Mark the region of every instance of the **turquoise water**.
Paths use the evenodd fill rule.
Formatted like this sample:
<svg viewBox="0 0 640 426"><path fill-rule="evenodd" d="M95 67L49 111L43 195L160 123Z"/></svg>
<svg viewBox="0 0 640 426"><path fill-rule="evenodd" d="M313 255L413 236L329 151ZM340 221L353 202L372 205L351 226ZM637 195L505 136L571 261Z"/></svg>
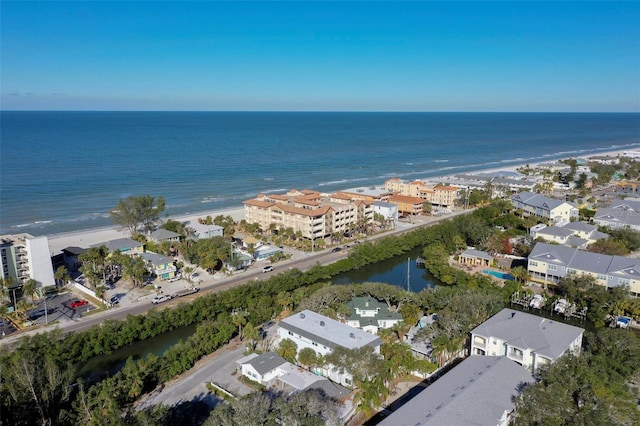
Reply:
<svg viewBox="0 0 640 426"><path fill-rule="evenodd" d="M490 270L483 270L482 272L504 280L514 280L514 278L511 274Z"/></svg>
<svg viewBox="0 0 640 426"><path fill-rule="evenodd" d="M147 194L166 197L169 215L186 214L240 206L243 201L262 193L283 192L293 188L325 191L380 184L390 177L416 179L594 153L615 149L621 150L640 146L640 114L506 113L331 113L277 112L35 112L1 111L0 117L0 234L26 232L36 235L51 234L113 225L107 214L121 198Z"/></svg>

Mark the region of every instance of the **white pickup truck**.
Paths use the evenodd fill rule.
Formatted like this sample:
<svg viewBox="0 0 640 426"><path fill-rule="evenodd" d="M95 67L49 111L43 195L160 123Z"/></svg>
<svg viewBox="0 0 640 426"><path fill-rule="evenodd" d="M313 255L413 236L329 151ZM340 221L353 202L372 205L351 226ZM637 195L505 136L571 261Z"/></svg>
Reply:
<svg viewBox="0 0 640 426"><path fill-rule="evenodd" d="M156 295L151 301L151 303L156 304L162 303L172 299L172 296L170 295Z"/></svg>

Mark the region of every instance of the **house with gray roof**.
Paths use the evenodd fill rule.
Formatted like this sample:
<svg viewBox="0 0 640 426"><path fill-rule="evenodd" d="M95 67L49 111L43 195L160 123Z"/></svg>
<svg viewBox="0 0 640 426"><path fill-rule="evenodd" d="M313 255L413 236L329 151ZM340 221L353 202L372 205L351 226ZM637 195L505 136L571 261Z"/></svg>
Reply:
<svg viewBox="0 0 640 426"><path fill-rule="evenodd" d="M578 248L585 249L591 244L600 239L607 239L609 235L597 230L597 226L578 221L551 226L547 226L543 224L538 224L530 229L531 238L539 238L549 242Z"/></svg>
<svg viewBox="0 0 640 426"><path fill-rule="evenodd" d="M371 347L374 353L379 354L382 341L379 337L309 310L305 310L299 313L290 316L278 322L278 340L291 339L297 346L298 353L304 348L311 348L318 354L325 356L330 353L337 347L342 347L348 349L357 349L367 346ZM336 382L349 387L353 385L351 376L347 373L342 373L333 369L332 366L325 366L314 371Z"/></svg>
<svg viewBox="0 0 640 426"><path fill-rule="evenodd" d="M577 219L579 211L577 207L572 203L544 196L533 192L524 191L511 196L511 202L514 209L522 210L526 215L544 218L554 221L559 221L563 220L568 221L572 219Z"/></svg>
<svg viewBox="0 0 640 426"><path fill-rule="evenodd" d="M171 278L175 277L177 269L172 258L151 252L140 253L139 255L145 262L150 273L151 273L163 280L167 280Z"/></svg>
<svg viewBox="0 0 640 426"><path fill-rule="evenodd" d="M628 228L640 231L640 199L629 198L622 200L614 200L611 206L607 208L599 208L593 218L594 223L600 226L605 226L613 229Z"/></svg>
<svg viewBox="0 0 640 426"><path fill-rule="evenodd" d="M489 253L471 248L466 248L458 257L460 263L468 265L475 265L490 266L494 259Z"/></svg>
<svg viewBox="0 0 640 426"><path fill-rule="evenodd" d="M216 236L223 236L224 228L221 226L213 224L209 225L202 224L197 222L187 224L193 231L193 238L198 239L205 239L212 238Z"/></svg>
<svg viewBox="0 0 640 426"><path fill-rule="evenodd" d="M331 382L324 377L316 375L309 371L288 362L275 352L267 352L259 355L255 353L251 354L236 361L237 371L244 376L267 387L276 389L288 393L310 389L319 389L323 391L326 396L339 401L344 400L351 392L349 389Z"/></svg>
<svg viewBox="0 0 640 426"><path fill-rule="evenodd" d="M544 286L557 284L561 279L570 274L583 274L592 276L595 280L596 284L611 288L622 286L628 287L631 297L640 297L640 259L631 258L593 253L564 246L538 242L529 255L527 269L531 281L539 283Z"/></svg>
<svg viewBox="0 0 640 426"><path fill-rule="evenodd" d="M584 329L553 320L526 313L505 308L471 331L470 355L495 356L505 356L531 371L535 371L541 366L552 362L567 353L579 354L581 348Z"/></svg>
<svg viewBox="0 0 640 426"><path fill-rule="evenodd" d="M373 334L377 334L378 330L392 327L403 320L402 315L398 312L390 312L386 303L379 301L372 297L353 297L347 305L350 311L350 315L347 319L347 325L355 328L359 328Z"/></svg>
<svg viewBox="0 0 640 426"><path fill-rule="evenodd" d="M379 423L380 426L398 426L485 425L507 426L513 421L515 414L515 398L521 393L524 386L534 382L532 374L504 356L494 356L476 357L472 356L467 358Z"/></svg>
<svg viewBox="0 0 640 426"><path fill-rule="evenodd" d="M110 253L111 252L117 251L126 255L130 255L139 254L144 252L144 244L129 238L121 238L119 239L111 240L109 241L92 245L91 247L95 247L106 246Z"/></svg>
<svg viewBox="0 0 640 426"><path fill-rule="evenodd" d="M161 228L160 228L150 233L150 238L152 241L159 242L167 241L170 242L178 242L181 240L182 236L178 233Z"/></svg>

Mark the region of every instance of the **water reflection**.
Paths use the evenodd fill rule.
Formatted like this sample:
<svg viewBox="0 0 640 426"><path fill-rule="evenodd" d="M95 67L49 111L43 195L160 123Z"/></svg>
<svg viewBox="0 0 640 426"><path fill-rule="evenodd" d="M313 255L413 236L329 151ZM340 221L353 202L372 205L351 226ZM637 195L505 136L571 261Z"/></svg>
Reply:
<svg viewBox="0 0 640 426"><path fill-rule="evenodd" d="M419 268L416 264L416 258L421 256L422 252L422 248L418 247L403 255L357 270L346 272L336 276L331 280L335 284L344 284L370 282L379 282L391 284L414 292L418 292L427 288L432 288L441 283L423 268Z"/></svg>

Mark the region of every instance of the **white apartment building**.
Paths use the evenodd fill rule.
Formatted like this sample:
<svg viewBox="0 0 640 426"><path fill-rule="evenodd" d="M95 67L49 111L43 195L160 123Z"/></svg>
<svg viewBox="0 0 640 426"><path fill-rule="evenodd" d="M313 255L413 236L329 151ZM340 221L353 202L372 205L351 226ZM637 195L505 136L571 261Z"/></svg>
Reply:
<svg viewBox="0 0 640 426"><path fill-rule="evenodd" d="M0 278L11 278L12 282L12 286L18 286L24 284L28 279L33 279L39 282L42 287L55 286L53 269L47 236L34 237L29 234L24 233L22 234L0 236L0 257L2 264L0 272Z"/></svg>

